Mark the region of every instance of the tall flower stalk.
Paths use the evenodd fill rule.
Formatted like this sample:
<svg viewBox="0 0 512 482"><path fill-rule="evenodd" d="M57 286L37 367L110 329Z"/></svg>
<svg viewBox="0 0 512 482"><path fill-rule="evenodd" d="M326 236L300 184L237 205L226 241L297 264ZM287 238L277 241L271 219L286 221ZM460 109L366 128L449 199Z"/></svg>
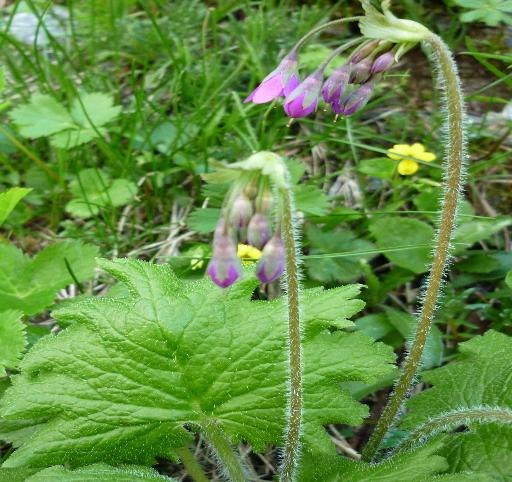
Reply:
<svg viewBox="0 0 512 482"><path fill-rule="evenodd" d="M384 14L379 13L367 2L363 2L367 13L366 22L362 22L363 33L383 38L402 35L407 31L413 34L407 39L423 41L431 46L434 53L433 57L438 76L438 83L443 93L446 112L446 139L444 191L441 206L442 206L431 269L425 286L422 305L418 319L415 335L406 358L402 365L399 378L373 433L363 453L363 460L370 461L375 457L380 445L396 417L420 367L421 360L428 334L431 328L443 281L444 274L450 258L450 245L456 223L458 205L463 182L465 155L464 122L464 103L457 68L450 51L440 37L415 22L398 20L389 10L389 1L383 3Z"/></svg>
<svg viewBox="0 0 512 482"><path fill-rule="evenodd" d="M219 223L214 239L213 256L207 272L218 286L224 288L235 282L241 274L241 270L236 270L236 275L230 276L230 269L234 264L234 235L241 237L247 224L247 237L260 247L263 246L261 259L256 267L256 274L262 283L273 283L284 273L284 283L287 299L288 339L288 386L287 415L283 461L281 469L281 482L290 482L295 480L300 454L302 427L303 398L302 389L303 366L301 337L302 333L300 303L300 275L297 242L295 228L296 222L288 170L284 160L278 155L271 152L258 152L241 162L235 163L218 170L212 177L205 175L213 181L217 175L226 180L237 180L227 197L224 209L224 216ZM274 205L273 212L276 226L273 235L268 219ZM239 203L240 193L252 200L254 210L244 201ZM224 458L219 452L219 458Z"/></svg>
<svg viewBox="0 0 512 482"><path fill-rule="evenodd" d="M450 244L454 231L464 171L464 105L456 66L450 53L442 39L417 22L396 18L390 10L390 0L383 0L381 4L382 11L377 10L369 0L361 0L366 16L359 18L359 26L365 42L353 53L348 62L328 79L322 87L323 73L326 65L343 47L338 49L312 74L293 89L283 90L279 94L285 96L284 107L286 114L292 117L303 117L316 110L320 93L336 114L348 116L360 109L368 102L375 84L383 73L390 68L398 59L419 42L427 43L432 47L440 86L443 91L447 115L446 129L447 133L444 192L432 266L426 283L415 335L393 392L363 453L363 458L369 462L373 459L408 393L420 366L421 358L432 322L442 286L443 278L450 256ZM293 480L294 471L290 468L298 459L297 453L286 449L281 480ZM300 40L292 50L294 60L298 62L298 50L306 40L319 31L319 26ZM298 63L294 63L294 72L298 79ZM325 25L332 25L339 22L335 21ZM295 411L290 417L297 417Z"/></svg>

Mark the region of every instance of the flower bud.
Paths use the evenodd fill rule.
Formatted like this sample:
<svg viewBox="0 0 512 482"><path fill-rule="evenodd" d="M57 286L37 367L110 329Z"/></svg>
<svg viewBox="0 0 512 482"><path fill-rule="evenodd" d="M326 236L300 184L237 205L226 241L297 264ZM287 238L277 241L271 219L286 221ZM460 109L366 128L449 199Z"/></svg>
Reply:
<svg viewBox="0 0 512 482"><path fill-rule="evenodd" d="M395 57L393 53L389 51L377 57L373 63L371 70L371 74L375 74L383 72L387 70L391 67L394 62Z"/></svg>
<svg viewBox="0 0 512 482"><path fill-rule="evenodd" d="M308 77L286 97L283 106L286 113L289 117L296 118L304 117L310 114L316 110L318 103L318 99L321 91L323 79L323 75L321 71L316 71Z"/></svg>
<svg viewBox="0 0 512 482"><path fill-rule="evenodd" d="M230 221L232 226L238 228L242 228L246 227L250 220L253 213L253 209L252 204L248 197L242 192L236 197L236 198L231 206L230 213Z"/></svg>
<svg viewBox="0 0 512 482"><path fill-rule="evenodd" d="M347 116L352 114L366 105L366 104L370 98L373 91L373 82L367 82L351 93L341 104L339 113Z"/></svg>
<svg viewBox="0 0 512 482"><path fill-rule="evenodd" d="M271 191L269 190L265 190L258 199L257 202L257 209L259 212L266 213L270 213L273 207L274 201L274 197Z"/></svg>
<svg viewBox="0 0 512 482"><path fill-rule="evenodd" d="M370 55L377 47L379 43L379 40L374 40L362 46L359 50L355 52L351 59L351 63L355 64L359 62Z"/></svg>
<svg viewBox="0 0 512 482"><path fill-rule="evenodd" d="M361 84L367 81L371 74L371 70L373 62L371 58L368 57L352 65L352 69L350 79L350 83Z"/></svg>
<svg viewBox="0 0 512 482"><path fill-rule="evenodd" d="M262 252L262 256L257 266L256 271L257 275L261 282L267 284L277 280L284 270L285 258L285 251L284 244L280 236L280 235L275 234L265 246Z"/></svg>
<svg viewBox="0 0 512 482"><path fill-rule="evenodd" d="M237 255L237 246L233 239L229 233L224 232L215 235L213 245L213 255L207 269L207 273L215 284L222 288L226 288L235 282L241 274L241 265L240 260Z"/></svg>
<svg viewBox="0 0 512 482"><path fill-rule="evenodd" d="M350 64L345 64L339 68L334 71L331 75L325 82L322 89L322 95L325 102L330 104L334 102L338 102L346 87L348 83L350 75Z"/></svg>
<svg viewBox="0 0 512 482"><path fill-rule="evenodd" d="M256 212L258 213L254 214L249 223L247 233L247 239L249 244L259 249L266 245L271 237L271 231L267 216L265 214Z"/></svg>

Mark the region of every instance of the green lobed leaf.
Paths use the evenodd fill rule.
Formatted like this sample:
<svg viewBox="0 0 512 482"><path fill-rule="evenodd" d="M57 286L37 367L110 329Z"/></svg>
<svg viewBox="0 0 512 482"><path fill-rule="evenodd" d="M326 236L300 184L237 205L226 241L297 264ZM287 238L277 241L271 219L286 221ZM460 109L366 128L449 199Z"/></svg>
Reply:
<svg viewBox="0 0 512 482"><path fill-rule="evenodd" d="M73 120L65 108L59 102L49 95L41 94L35 94L31 96L29 103L18 107L12 110L9 115L12 120L17 124L21 135L31 138L37 138L51 135L66 129L71 129L75 127Z"/></svg>
<svg viewBox="0 0 512 482"><path fill-rule="evenodd" d="M214 231L217 224L220 218L221 210L217 208L201 208L197 209L190 214L187 220L187 224L191 230L196 231L200 233L209 233Z"/></svg>
<svg viewBox="0 0 512 482"><path fill-rule="evenodd" d="M434 417L447 411L480 406L491 406L512 408L512 339L503 334L490 330L484 336L476 337L460 345L460 356L453 362L443 367L423 373L422 380L434 386L413 397L408 404L410 411L404 418L403 423L404 428L410 429L427 421L430 417ZM512 427L493 424L484 425L472 424L468 433L457 433L448 439L442 452L447 456L452 471L469 469L484 472L498 480L512 480Z"/></svg>
<svg viewBox="0 0 512 482"><path fill-rule="evenodd" d="M0 227L14 209L21 199L22 199L33 189L14 187L0 194Z"/></svg>
<svg viewBox="0 0 512 482"><path fill-rule="evenodd" d="M34 314L46 308L52 304L58 291L70 284L75 282L66 265L66 260L78 281L83 281L92 276L95 263L94 259L98 253L98 249L90 245L84 245L78 242L63 242L48 246L31 259L13 245L0 244L0 310L13 309L21 310L25 314Z"/></svg>
<svg viewBox="0 0 512 482"><path fill-rule="evenodd" d="M15 376L2 401L1 415L6 421L32 419L41 424L34 433L5 463L5 467L26 466L41 467L64 463L73 466L98 462L152 464L156 456L169 457L173 447L182 446L190 437L184 426L197 427L215 420L234 442L246 440L259 452L270 442L281 446L287 391L286 308L283 298L272 302L250 301L256 282L251 276L223 291L207 280L184 282L177 279L167 265L156 265L130 260L119 260L114 262L101 261L103 267L128 286L130 296L118 299L99 298L86 300L59 310L53 315L60 320L75 320L74 324L58 335L41 339L23 359L20 375ZM393 350L361 333L306 330L304 341L305 370L304 389L305 419L304 444L335 451L323 427L327 423L359 424L368 413L368 407L355 401L338 383L348 381L372 382L392 372ZM335 324L359 307L344 309L345 301L355 295L356 290L345 287L345 292L338 290L323 292L319 290L304 295L305 326L333 319Z"/></svg>
<svg viewBox="0 0 512 482"><path fill-rule="evenodd" d="M425 272L428 268L431 258L431 247L433 242L434 230L430 225L416 219L387 216L383 216L372 220L369 228L371 233L375 237L378 247L384 251L384 255L396 265L410 270L418 274ZM408 249L398 250L394 249L405 247Z"/></svg>
<svg viewBox="0 0 512 482"><path fill-rule="evenodd" d="M162 481L172 482L177 479L170 478L160 475L156 470L147 467L131 466L112 467L104 464L95 464L88 466L79 468L75 470L70 470L62 466L55 466L40 471L26 479L26 482L89 482L93 481L102 482L164 482Z"/></svg>
<svg viewBox="0 0 512 482"><path fill-rule="evenodd" d="M66 211L74 215L85 219L96 214L102 209L110 206L117 207L125 205L132 201L138 189L135 184L125 179L118 179L112 180L106 172L98 169L84 169L78 173L77 177L70 183L70 190L74 198L66 206Z"/></svg>
<svg viewBox="0 0 512 482"><path fill-rule="evenodd" d="M293 190L296 209L310 215L318 216L322 216L326 214L329 208L329 200L322 190L313 185L307 185L301 184L295 186Z"/></svg>
<svg viewBox="0 0 512 482"><path fill-rule="evenodd" d="M6 376L5 368L16 368L21 357L25 349L27 343L25 326L21 320L23 313L15 310L8 310L6 311L0 311L0 376Z"/></svg>
<svg viewBox="0 0 512 482"><path fill-rule="evenodd" d="M89 93L81 95L80 99L74 99L71 108L71 115L76 124L84 128L100 127L113 120L119 115L122 107L113 105L113 98L109 95L101 93Z"/></svg>
<svg viewBox="0 0 512 482"><path fill-rule="evenodd" d="M361 261L371 259L376 254L350 254L353 252L362 252L374 249L374 245L366 240L360 239L351 231L347 229L337 229L334 231L324 231L309 223L306 230L306 236L310 244L309 256L306 258L305 262L309 275L315 280L323 283L346 282L354 281L362 275ZM330 254L334 255L332 256L320 256ZM340 256L333 256L339 254Z"/></svg>
<svg viewBox="0 0 512 482"><path fill-rule="evenodd" d="M95 464L88 466L79 468L75 470L70 470L62 466L55 466L40 470L32 468L0 468L0 482L88 482L92 481L105 482L172 482L176 480L159 474L153 468L125 465L127 466L113 467L103 464Z"/></svg>
<svg viewBox="0 0 512 482"><path fill-rule="evenodd" d="M435 475L446 471L448 465L444 458L433 453L442 446L439 441L434 441L416 450L402 453L378 464L370 464L359 461L350 460L343 457L311 452L306 452L303 457L301 470L298 482L310 482L314 481L329 482L415 482L420 481L425 482L433 480Z"/></svg>

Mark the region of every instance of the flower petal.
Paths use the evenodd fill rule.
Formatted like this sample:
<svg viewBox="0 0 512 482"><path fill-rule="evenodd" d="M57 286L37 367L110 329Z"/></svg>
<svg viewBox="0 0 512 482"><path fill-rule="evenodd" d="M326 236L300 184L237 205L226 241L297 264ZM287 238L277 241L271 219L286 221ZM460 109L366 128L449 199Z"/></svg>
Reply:
<svg viewBox="0 0 512 482"><path fill-rule="evenodd" d="M269 102L282 95L283 95L282 75L277 74L263 81L253 92L248 98L253 102L257 104L261 104Z"/></svg>
<svg viewBox="0 0 512 482"><path fill-rule="evenodd" d="M417 172L419 168L419 164L416 161L404 159L398 165L398 171L400 175L412 175Z"/></svg>

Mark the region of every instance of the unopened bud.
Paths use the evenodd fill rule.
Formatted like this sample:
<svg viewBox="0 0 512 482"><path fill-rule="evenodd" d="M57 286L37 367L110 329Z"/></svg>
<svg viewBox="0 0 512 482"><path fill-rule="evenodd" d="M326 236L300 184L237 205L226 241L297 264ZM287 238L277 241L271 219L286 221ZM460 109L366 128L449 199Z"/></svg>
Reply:
<svg viewBox="0 0 512 482"><path fill-rule="evenodd" d="M242 228L246 227L249 222L253 213L253 209L252 204L248 197L244 193L240 193L236 198L233 203L230 210L230 219L231 225L237 228Z"/></svg>
<svg viewBox="0 0 512 482"><path fill-rule="evenodd" d="M340 113L346 116L350 115L365 106L370 98L373 91L373 82L367 82L351 93L341 105L340 109L342 109Z"/></svg>
<svg viewBox="0 0 512 482"><path fill-rule="evenodd" d="M350 83L361 84L367 81L371 74L371 70L373 63L371 58L367 57L357 63L352 65L352 69L350 77Z"/></svg>
<svg viewBox="0 0 512 482"><path fill-rule="evenodd" d="M325 82L322 89L322 95L326 103L330 104L334 102L338 102L346 87L348 83L350 75L350 65L346 64L339 68L334 71L331 75Z"/></svg>
<svg viewBox="0 0 512 482"><path fill-rule="evenodd" d="M395 58L394 54L391 52L386 52L375 59L371 68L371 74L375 74L383 72L389 69L393 65Z"/></svg>
<svg viewBox="0 0 512 482"><path fill-rule="evenodd" d="M271 237L271 232L270 227L267 216L261 213L254 214L249 223L247 231L247 239L249 244L259 249L262 249Z"/></svg>
<svg viewBox="0 0 512 482"><path fill-rule="evenodd" d="M241 265L240 260L237 255L237 246L232 237L227 232L215 234L213 245L213 256L208 266L207 271L213 282L222 288L226 288L235 282L241 274Z"/></svg>
<svg viewBox="0 0 512 482"><path fill-rule="evenodd" d="M285 247L280 235L275 234L265 246L262 252L262 256L256 268L257 275L261 282L267 284L277 280L284 270L285 260Z"/></svg>
<svg viewBox="0 0 512 482"><path fill-rule="evenodd" d="M360 48L359 50L355 52L350 61L354 64L359 62L369 56L377 47L379 43L379 40L373 40Z"/></svg>

